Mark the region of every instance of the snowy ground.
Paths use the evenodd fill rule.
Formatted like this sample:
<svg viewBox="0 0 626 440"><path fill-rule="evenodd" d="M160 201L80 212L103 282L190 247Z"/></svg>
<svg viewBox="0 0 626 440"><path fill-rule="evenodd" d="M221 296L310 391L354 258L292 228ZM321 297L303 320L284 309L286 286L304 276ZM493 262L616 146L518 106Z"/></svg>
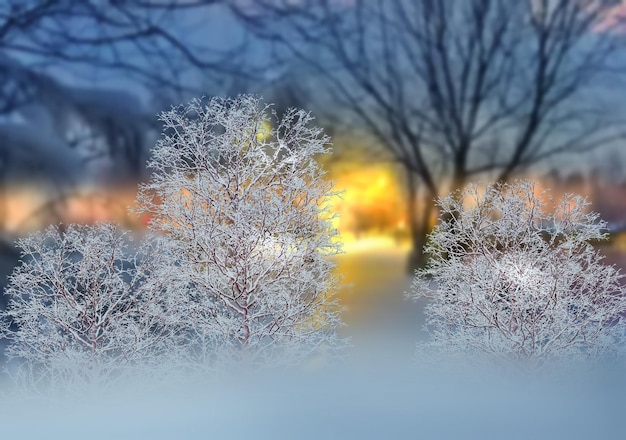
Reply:
<svg viewBox="0 0 626 440"><path fill-rule="evenodd" d="M406 299L404 294L409 289L412 277L406 268L408 249L399 248L391 241L380 240L361 243L361 247L349 247L346 254L338 258L338 271L343 274L345 287L340 296L341 302L347 309L344 314L346 324L343 333L352 339L353 348L351 356L364 362L373 361L372 356L376 356L378 362L385 362L381 354L410 362L414 352L416 341L423 336L422 329L424 322L423 303L415 303Z"/></svg>
<svg viewBox="0 0 626 440"><path fill-rule="evenodd" d="M107 397L78 396L63 400L32 399L27 401L5 400L0 405L0 425L3 439L221 439L403 439L407 438L460 439L598 439L621 438L626 386L623 373L591 377L574 377L568 382L546 384L540 381L509 381L493 379L484 374L471 377L425 374L413 366L390 363L385 365L362 363L347 363L340 367L312 373L292 372L264 375L254 371L245 376L157 392L132 393L127 390L109 390Z"/></svg>
<svg viewBox="0 0 626 440"><path fill-rule="evenodd" d="M510 380L485 373L454 375L420 370L411 360L424 321L423 306L403 299L412 278L406 272L406 250L395 248L392 243L381 241L353 248L338 260L339 268L352 288L341 293L342 302L347 306L345 335L352 338L353 347L344 362L334 367L321 368L314 364L306 368L276 373L249 372L246 376L229 377L149 391L109 390L105 396L76 396L65 400L35 399L19 401L0 396L0 439L252 439L393 439L416 438L459 439L545 439L619 438L622 431L623 410L626 406L626 376L623 371L605 370L548 383L537 380Z"/></svg>

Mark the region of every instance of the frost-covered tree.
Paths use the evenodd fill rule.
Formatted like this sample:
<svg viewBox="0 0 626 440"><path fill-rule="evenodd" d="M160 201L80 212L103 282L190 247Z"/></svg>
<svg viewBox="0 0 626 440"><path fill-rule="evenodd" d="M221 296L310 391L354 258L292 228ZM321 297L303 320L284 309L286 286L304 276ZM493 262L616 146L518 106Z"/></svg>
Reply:
<svg viewBox="0 0 626 440"><path fill-rule="evenodd" d="M43 390L107 385L140 367L143 375L147 368L156 367L166 350L173 352L175 348L171 346L172 326L168 325L166 310L170 307L157 280L152 274L163 263L158 259L164 254L154 248L155 244L149 241L134 247L129 237L110 224L99 224L94 226L70 225L64 232L55 227L20 240L17 245L22 249L22 262L13 273L5 293L10 299L8 309L0 313L3 323L3 332L9 343L6 353L9 360L9 368L23 385Z"/></svg>
<svg viewBox="0 0 626 440"><path fill-rule="evenodd" d="M590 242L606 238L605 225L595 213L586 213L588 202L580 196L566 195L558 203L552 202L545 192L539 193L531 182L518 181L513 184L490 184L482 194L477 186L470 186L463 192L458 192L439 200L443 221L431 234L428 250L433 259L427 268L418 272L409 295L415 298L425 297L431 300L426 309L427 327L432 338L427 344L432 349L450 354L477 355L540 366L546 361L588 358L597 359L612 355L626 348L626 289L623 284L623 277L614 266L603 264L602 257Z"/></svg>
<svg viewBox="0 0 626 440"><path fill-rule="evenodd" d="M335 332L341 324L338 305L334 296L337 285L332 257L341 250L327 208L333 184L325 180L314 156L327 153L329 140L320 128L310 127L312 117L304 111L291 109L280 118L254 96L241 96L235 99L212 99L205 104L197 100L182 108L175 108L160 115L166 130L153 152L151 181L140 189L139 210L152 215L151 229L162 232L177 260L170 263L176 267L177 276L169 279L187 299L185 308L181 310L180 323L185 326L194 361L204 363L234 359L255 362L293 360L321 349L334 349L344 344Z"/></svg>
<svg viewBox="0 0 626 440"><path fill-rule="evenodd" d="M423 267L423 247L430 225L433 198L459 188L479 177L505 181L540 162L566 154L577 154L609 145L621 137L623 122L616 117L620 112L604 112L605 107L618 108L623 101L612 83L615 59L621 59L624 3L616 0L477 0L265 1L262 8L243 10L237 17L261 38L273 42L277 54L302 66L302 73L314 72L315 95L335 116L337 120L364 129L405 169L407 221L413 247L409 263L411 267Z"/></svg>

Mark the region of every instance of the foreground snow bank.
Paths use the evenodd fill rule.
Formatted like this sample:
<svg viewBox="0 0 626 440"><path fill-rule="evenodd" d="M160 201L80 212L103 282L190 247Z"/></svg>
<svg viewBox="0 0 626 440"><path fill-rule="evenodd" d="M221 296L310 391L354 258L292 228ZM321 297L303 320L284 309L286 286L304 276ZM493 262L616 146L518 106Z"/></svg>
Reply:
<svg viewBox="0 0 626 440"><path fill-rule="evenodd" d="M171 387L171 391L147 392L118 392L112 389L96 397L80 396L70 400L38 399L17 402L5 398L0 405L2 438L32 438L61 439L84 438L87 433L90 439L183 438L246 439L348 439L450 438L454 439L515 438L616 438L620 429L621 411L625 403L626 380L608 369L593 375L578 375L559 380L509 379L488 374L433 374L410 367L371 367L351 364L317 373L264 374L251 372L246 375Z"/></svg>

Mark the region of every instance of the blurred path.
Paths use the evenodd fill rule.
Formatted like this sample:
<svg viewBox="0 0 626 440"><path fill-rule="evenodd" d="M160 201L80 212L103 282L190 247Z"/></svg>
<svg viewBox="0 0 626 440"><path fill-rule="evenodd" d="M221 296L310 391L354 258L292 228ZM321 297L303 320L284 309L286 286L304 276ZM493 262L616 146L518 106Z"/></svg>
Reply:
<svg viewBox="0 0 626 440"><path fill-rule="evenodd" d="M423 337L422 328L424 322L423 303L416 303L406 299L404 294L410 287L412 277L406 270L408 250L396 246L392 240L377 239L359 243L347 249L345 254L337 258L338 264L337 271L343 275L343 282L346 286L340 294L341 304L348 307L343 316L347 326L342 333L352 338L353 349L351 353L358 360L366 362L386 363L390 359L411 361L418 338Z"/></svg>

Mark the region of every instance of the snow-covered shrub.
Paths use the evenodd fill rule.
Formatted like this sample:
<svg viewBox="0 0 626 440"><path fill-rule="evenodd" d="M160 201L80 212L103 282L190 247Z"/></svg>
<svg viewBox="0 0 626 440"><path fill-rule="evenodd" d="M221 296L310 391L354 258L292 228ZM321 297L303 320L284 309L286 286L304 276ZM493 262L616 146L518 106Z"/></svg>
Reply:
<svg viewBox="0 0 626 440"><path fill-rule="evenodd" d="M13 273L5 293L10 299L8 309L0 313L4 325L2 334L10 341L6 353L10 361L9 367L21 384L43 390L107 385L138 369L144 374L152 367L156 367L165 353L176 348L171 346L172 331L166 320L167 303L164 299L164 290L153 275L156 267L162 266L161 255L149 240L135 250L127 234L121 232L112 224L100 224L93 226L70 225L64 232L54 227L17 241L22 251L21 264Z"/></svg>
<svg viewBox="0 0 626 440"><path fill-rule="evenodd" d="M181 310L180 323L187 330L187 345L193 349L192 360L209 364L231 358L253 362L294 360L320 349L334 349L344 344L335 334L340 322L339 309L334 296L337 285L332 258L340 249L326 204L332 195L332 183L325 180L314 156L328 153L328 139L319 128L309 126L313 117L301 110L290 110L280 118L253 96L242 96L235 99L212 99L205 104L195 99L186 107L173 109L160 115L166 130L153 152L151 181L141 188L138 200L141 212L151 216L150 228L161 233L176 259L170 262L169 274L174 266L177 276L168 279L185 299L186 306Z"/></svg>
<svg viewBox="0 0 626 440"><path fill-rule="evenodd" d="M424 297L431 299L426 309L427 327L432 338L426 345L431 349L448 354L477 355L540 366L547 360L563 360L587 358L597 359L612 355L624 349L626 341L626 290L623 285L623 277L615 267L603 264L602 258L590 242L605 239L604 225L595 213L587 213L585 209L590 203L579 196L567 195L558 203L552 202L545 192L537 195L533 183L522 181L512 184L490 184L483 195L475 185L439 200L443 220L433 231L427 251L432 255L428 268L418 271L409 295L415 298Z"/></svg>

